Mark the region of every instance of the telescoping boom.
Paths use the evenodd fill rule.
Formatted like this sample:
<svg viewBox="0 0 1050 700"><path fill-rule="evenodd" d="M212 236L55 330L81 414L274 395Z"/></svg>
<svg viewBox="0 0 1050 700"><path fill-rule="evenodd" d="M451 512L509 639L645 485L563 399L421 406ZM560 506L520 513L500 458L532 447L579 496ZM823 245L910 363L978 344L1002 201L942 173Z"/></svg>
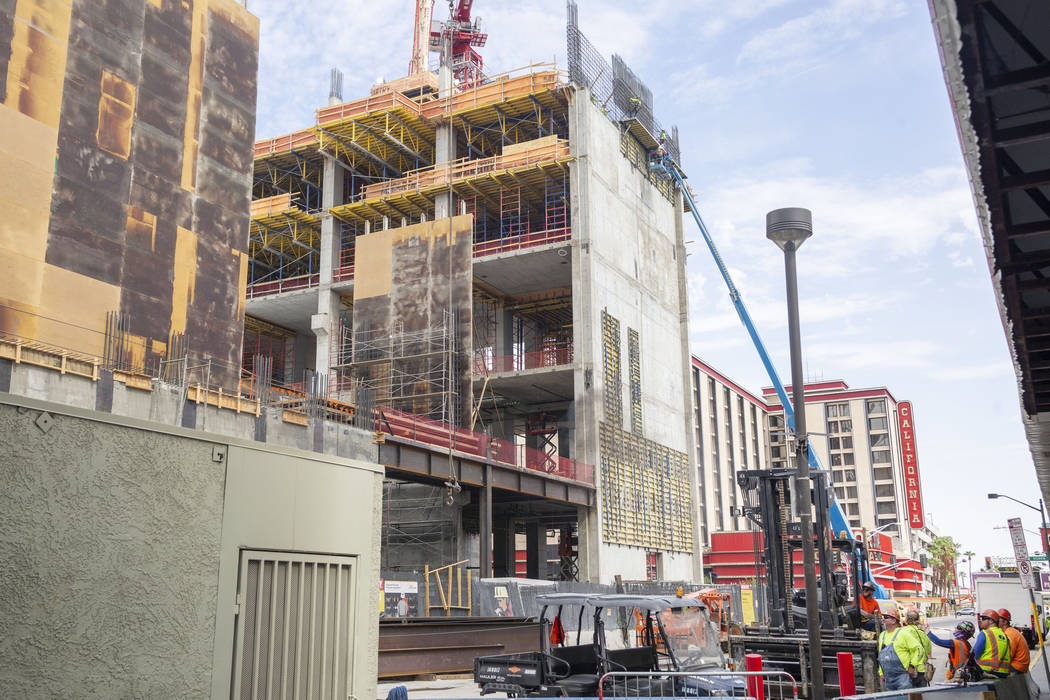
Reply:
<svg viewBox="0 0 1050 700"><path fill-rule="evenodd" d="M732 304L749 335L784 409L786 426L789 431L794 432L795 426L794 409L785 389L773 365L763 342L720 254L701 216L698 208L689 189L685 184L681 170L666 153L661 153L659 149L650 162L650 168L664 172L673 179L687 203L691 213L727 287ZM855 535L846 518L844 511L831 492L829 502L830 521L834 534L845 533L846 537L855 539ZM809 449L809 464L812 469L824 471L814 451ZM876 597L886 597L886 593L878 583L872 580L876 587ZM870 581L870 574L865 572Z"/></svg>

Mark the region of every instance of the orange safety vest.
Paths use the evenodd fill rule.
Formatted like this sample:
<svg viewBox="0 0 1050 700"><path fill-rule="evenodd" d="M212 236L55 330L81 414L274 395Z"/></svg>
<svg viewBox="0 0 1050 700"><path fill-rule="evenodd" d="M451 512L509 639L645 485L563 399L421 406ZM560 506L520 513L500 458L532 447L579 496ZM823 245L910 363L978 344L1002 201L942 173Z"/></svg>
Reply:
<svg viewBox="0 0 1050 700"><path fill-rule="evenodd" d="M965 664L970 652L968 644L962 640L953 638L953 647L949 652L949 666L947 672L947 679L951 680L956 670Z"/></svg>

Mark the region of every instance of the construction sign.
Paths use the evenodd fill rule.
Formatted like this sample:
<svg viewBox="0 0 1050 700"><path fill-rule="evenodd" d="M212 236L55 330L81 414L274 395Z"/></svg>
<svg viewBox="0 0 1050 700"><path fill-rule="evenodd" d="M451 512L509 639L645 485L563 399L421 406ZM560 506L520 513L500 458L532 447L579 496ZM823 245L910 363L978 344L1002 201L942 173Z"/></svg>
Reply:
<svg viewBox="0 0 1050 700"><path fill-rule="evenodd" d="M1020 581L1023 588L1030 590L1035 589L1035 582L1022 526L1021 518L1010 518L1007 523L1017 563L1017 569Z"/></svg>

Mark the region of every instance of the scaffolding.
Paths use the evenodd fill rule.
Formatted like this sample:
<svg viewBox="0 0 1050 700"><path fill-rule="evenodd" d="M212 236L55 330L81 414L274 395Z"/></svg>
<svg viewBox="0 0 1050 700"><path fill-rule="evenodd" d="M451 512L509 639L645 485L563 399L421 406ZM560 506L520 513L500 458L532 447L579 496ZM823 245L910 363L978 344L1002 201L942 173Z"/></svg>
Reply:
<svg viewBox="0 0 1050 700"><path fill-rule="evenodd" d="M288 380L285 367L294 364L288 361L289 350L294 352L294 342L295 332L246 314L242 352L242 370L255 375L267 375L272 382L282 383ZM262 357L267 358L264 372L257 360Z"/></svg>
<svg viewBox="0 0 1050 700"><path fill-rule="evenodd" d="M252 202L249 235L248 297L252 298L294 289L313 287L319 284L320 238L320 216L303 208L299 195L280 194Z"/></svg>
<svg viewBox="0 0 1050 700"><path fill-rule="evenodd" d="M451 425L459 422L459 377L456 344L456 315L445 309L440 323L416 330L406 330L402 321L396 321L391 329L348 331L349 323L340 323L339 351L333 358L332 370L340 387L354 386L373 394L376 406L389 408Z"/></svg>

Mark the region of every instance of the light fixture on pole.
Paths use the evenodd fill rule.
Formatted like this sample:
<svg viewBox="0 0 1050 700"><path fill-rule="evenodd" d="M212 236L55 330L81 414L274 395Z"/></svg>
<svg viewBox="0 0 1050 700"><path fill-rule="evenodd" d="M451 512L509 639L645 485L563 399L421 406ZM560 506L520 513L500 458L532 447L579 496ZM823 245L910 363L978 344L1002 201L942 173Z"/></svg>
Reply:
<svg viewBox="0 0 1050 700"><path fill-rule="evenodd" d="M812 235L812 213L806 208L783 208L768 212L766 218L766 236L784 252L791 369L792 401L795 417L796 493L800 524L806 598L806 609L810 664L813 689L811 697L824 698L823 662L817 590L814 534L823 537L824 533L814 533L812 519L812 503L808 440L806 424L797 283L796 252L803 242Z"/></svg>
<svg viewBox="0 0 1050 700"><path fill-rule="evenodd" d="M1039 498L1039 507L1034 506L1004 494L994 493L987 493L988 499L992 499L1005 498L1032 509L1040 515L1040 525L1039 529L1040 541L1043 547L1044 554L1050 554L1050 541L1048 541L1048 537L1043 499Z"/></svg>

